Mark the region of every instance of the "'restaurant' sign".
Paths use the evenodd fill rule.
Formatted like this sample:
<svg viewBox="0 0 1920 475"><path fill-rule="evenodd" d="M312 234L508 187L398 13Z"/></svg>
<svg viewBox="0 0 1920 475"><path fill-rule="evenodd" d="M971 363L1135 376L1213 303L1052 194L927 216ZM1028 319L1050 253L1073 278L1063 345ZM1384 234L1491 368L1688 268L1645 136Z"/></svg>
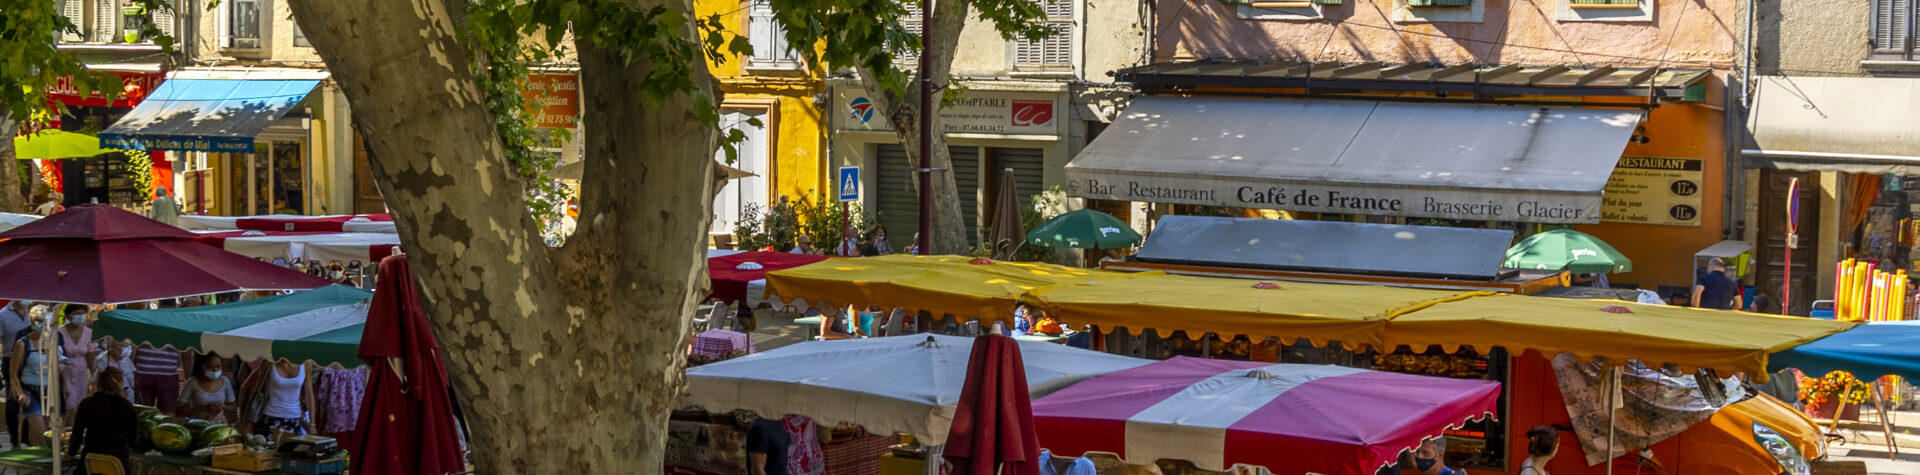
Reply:
<svg viewBox="0 0 1920 475"><path fill-rule="evenodd" d="M1606 185L1602 211L1602 221L1613 222L1685 226L1699 226L1702 205L1703 161L1698 159L1636 157L1622 157Z"/></svg>
<svg viewBox="0 0 1920 475"><path fill-rule="evenodd" d="M966 133L1012 135L1039 135L1056 136L1060 134L1062 121L1059 117L1064 110L1058 102L1059 94L1045 92L970 90L952 104L940 110L941 122L946 133ZM892 131L884 112L880 109L874 97L859 87L836 88L831 116L835 129L846 131Z"/></svg>
<svg viewBox="0 0 1920 475"><path fill-rule="evenodd" d="M573 128L579 116L579 79L577 75L569 74L529 74L522 94L527 98L529 107L537 111L535 126L541 128Z"/></svg>
<svg viewBox="0 0 1920 475"><path fill-rule="evenodd" d="M1600 220L1601 196L1595 195L1514 191L1400 187L1391 185L1342 184L1193 176L1143 176L1068 166L1071 196L1096 199L1332 213L1378 215L1465 220L1573 224L1595 223Z"/></svg>

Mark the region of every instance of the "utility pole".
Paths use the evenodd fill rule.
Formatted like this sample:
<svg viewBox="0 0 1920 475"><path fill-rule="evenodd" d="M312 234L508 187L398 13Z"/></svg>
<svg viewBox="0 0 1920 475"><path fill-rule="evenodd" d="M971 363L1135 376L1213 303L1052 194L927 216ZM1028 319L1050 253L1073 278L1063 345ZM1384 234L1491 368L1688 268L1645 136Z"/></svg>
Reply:
<svg viewBox="0 0 1920 475"><path fill-rule="evenodd" d="M918 197L919 205L916 246L918 255L932 255L931 187L932 183L931 140L933 136L931 121L935 112L932 100L933 84L930 77L932 68L929 58L929 40L933 35L933 0L920 0L922 49L918 57L919 95L919 164L917 172L919 179Z"/></svg>

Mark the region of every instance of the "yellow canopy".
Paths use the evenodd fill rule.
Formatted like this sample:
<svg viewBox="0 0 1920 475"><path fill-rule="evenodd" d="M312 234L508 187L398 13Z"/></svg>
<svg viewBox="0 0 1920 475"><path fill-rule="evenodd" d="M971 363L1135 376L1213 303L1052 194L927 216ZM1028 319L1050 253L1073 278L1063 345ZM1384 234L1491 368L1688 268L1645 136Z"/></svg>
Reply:
<svg viewBox="0 0 1920 475"><path fill-rule="evenodd" d="M767 293L787 299L801 298L813 302L826 301L818 307L831 308L836 305L877 305L883 308L902 308L912 311L925 310L935 315L950 314L963 318L1006 321L1011 319L1013 309L1025 291L1075 280L1125 279L1138 274L1132 274L1035 263L996 262L989 264L970 264L974 258L961 256L932 256L890 255L855 259L831 259L810 265L767 273Z"/></svg>
<svg viewBox="0 0 1920 475"><path fill-rule="evenodd" d="M1193 337L1209 332L1278 338L1290 342L1306 338L1318 347L1335 340L1350 348L1381 344L1388 318L1444 301L1466 298L1480 293L1375 286L1287 282L1273 282L1278 289L1255 288L1262 282L1250 280L1164 275L1070 283L1029 291L1026 302L1071 325L1091 324L1106 329L1124 327L1134 332L1151 327L1163 335L1179 330Z"/></svg>
<svg viewBox="0 0 1920 475"><path fill-rule="evenodd" d="M1508 295L1494 295L1436 304L1392 319L1386 326L1386 349L1402 344L1418 349L1437 344L1450 352L1465 344L1484 349L1500 345L1516 356L1530 348L1547 357L1564 352L1586 357L1602 355L1615 359L1638 359L1651 365L1674 364L1689 369L1703 367L1726 371L1743 371L1760 378L1767 374L1768 355L1842 331L1856 324L1815 319L1604 300L1565 299ZM1602 310L1616 305L1632 313L1616 313Z"/></svg>

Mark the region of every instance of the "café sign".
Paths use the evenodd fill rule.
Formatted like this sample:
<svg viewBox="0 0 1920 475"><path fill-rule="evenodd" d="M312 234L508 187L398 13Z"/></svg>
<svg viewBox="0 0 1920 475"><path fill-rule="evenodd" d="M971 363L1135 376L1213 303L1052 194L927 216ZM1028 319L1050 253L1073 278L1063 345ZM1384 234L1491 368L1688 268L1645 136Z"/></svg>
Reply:
<svg viewBox="0 0 1920 475"><path fill-rule="evenodd" d="M1377 215L1462 220L1523 222L1557 224L1587 224L1600 221L1601 196L1596 194L1409 187L1380 184L1343 184L1200 176L1166 176L1135 174L1070 167L1067 171L1071 196L1094 199L1333 213Z"/></svg>

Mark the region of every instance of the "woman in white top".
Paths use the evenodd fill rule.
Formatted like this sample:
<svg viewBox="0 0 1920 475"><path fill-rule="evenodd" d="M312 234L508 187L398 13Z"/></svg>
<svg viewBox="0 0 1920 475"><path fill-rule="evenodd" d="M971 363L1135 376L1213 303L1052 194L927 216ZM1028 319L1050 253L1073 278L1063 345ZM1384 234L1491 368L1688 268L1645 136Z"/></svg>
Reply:
<svg viewBox="0 0 1920 475"><path fill-rule="evenodd" d="M1527 446L1530 456L1524 461L1519 470L1519 475L1549 475L1546 469L1549 461L1558 453L1558 434L1559 430L1552 426L1537 426L1527 432L1528 441Z"/></svg>
<svg viewBox="0 0 1920 475"><path fill-rule="evenodd" d="M108 339L104 349L94 360L92 379L96 385L100 383L99 375L101 370L107 367L114 367L120 369L122 375L128 375L122 379L123 393L129 395L134 394L133 383L134 366L130 346L125 342Z"/></svg>
<svg viewBox="0 0 1920 475"><path fill-rule="evenodd" d="M255 374L264 373L264 379L256 397L265 398L265 403L255 430L256 434L270 434L277 430L303 435L313 433L312 411L315 406L312 383L305 365L282 360Z"/></svg>

